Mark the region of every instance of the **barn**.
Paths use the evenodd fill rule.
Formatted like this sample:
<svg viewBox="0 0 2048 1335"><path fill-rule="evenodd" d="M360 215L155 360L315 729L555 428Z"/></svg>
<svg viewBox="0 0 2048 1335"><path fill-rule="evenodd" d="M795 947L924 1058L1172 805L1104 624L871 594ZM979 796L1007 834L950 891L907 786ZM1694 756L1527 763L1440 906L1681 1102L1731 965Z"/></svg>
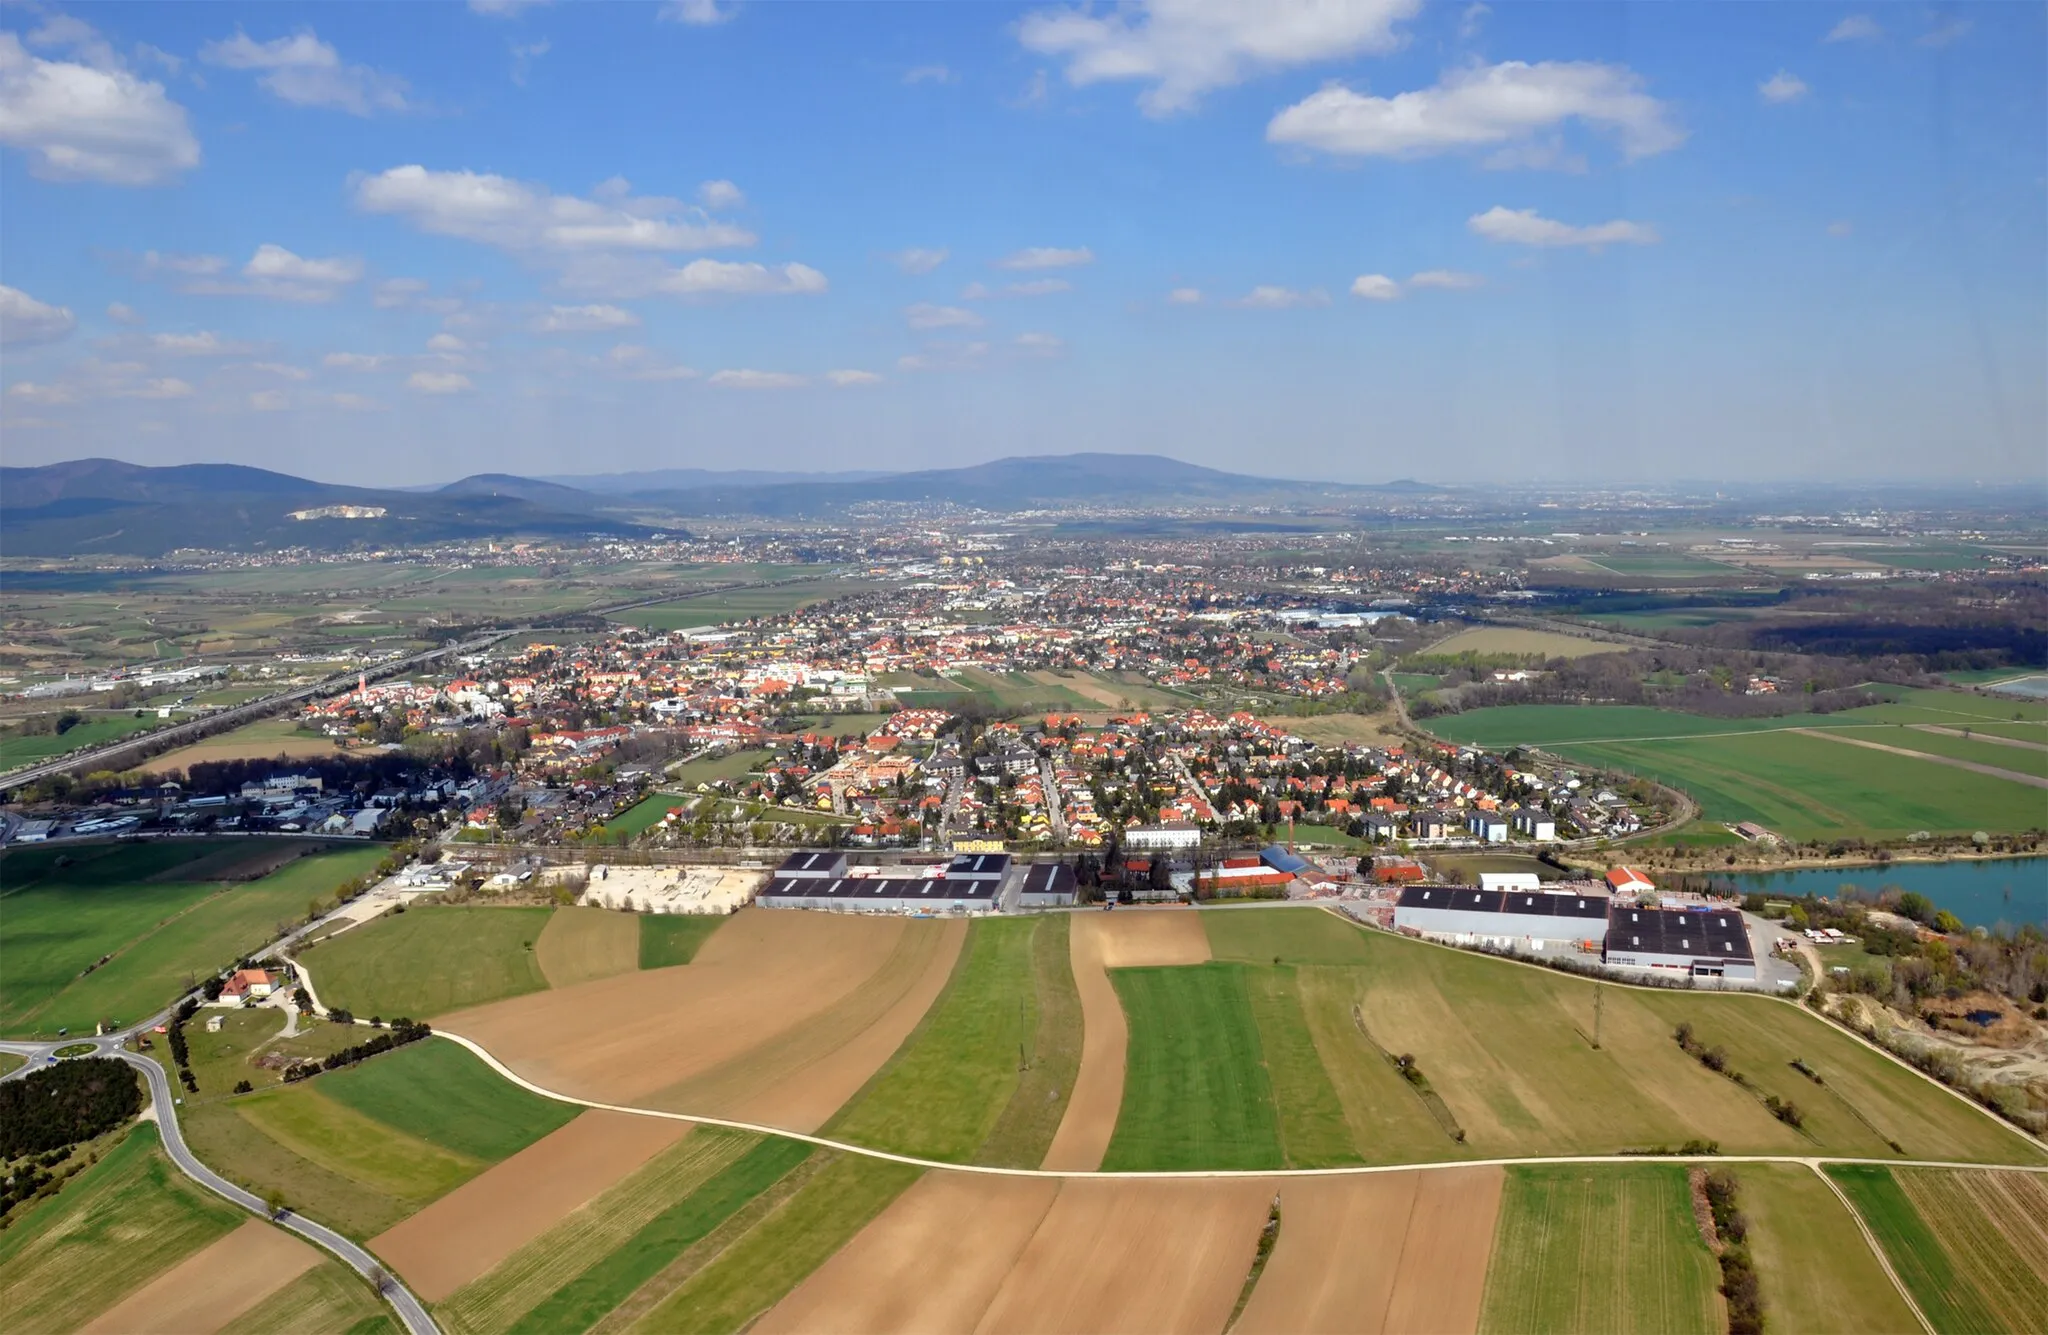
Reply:
<svg viewBox="0 0 2048 1335"><path fill-rule="evenodd" d="M1739 912L1724 909L1703 911L1615 906L1603 950L1603 962L1613 966L1753 982L1757 975L1757 965L1746 925Z"/></svg>

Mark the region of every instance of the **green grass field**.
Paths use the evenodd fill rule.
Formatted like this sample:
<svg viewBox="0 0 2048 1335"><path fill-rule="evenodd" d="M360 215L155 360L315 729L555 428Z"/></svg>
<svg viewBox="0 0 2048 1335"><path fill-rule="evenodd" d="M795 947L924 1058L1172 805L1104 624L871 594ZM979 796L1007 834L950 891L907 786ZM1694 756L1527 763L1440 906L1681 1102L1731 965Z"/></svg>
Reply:
<svg viewBox="0 0 2048 1335"><path fill-rule="evenodd" d="M613 620L653 631L692 629L790 612L820 602L866 591L874 586L857 580L819 579L770 588L738 589L693 597L619 613Z"/></svg>
<svg viewBox="0 0 2048 1335"><path fill-rule="evenodd" d="M1031 1004L1036 1016L1031 1046L1013 1093L976 1154L977 1162L1010 1167L1038 1167L1043 1161L1066 1109L1079 1068L1083 1039L1082 1015L1070 958L1070 914L1037 916L1032 940Z"/></svg>
<svg viewBox="0 0 2048 1335"><path fill-rule="evenodd" d="M388 914L301 953L324 1006L349 1009L359 1018L422 1018L548 988L532 949L553 910L542 908L454 907L416 906L402 914Z"/></svg>
<svg viewBox="0 0 2048 1335"><path fill-rule="evenodd" d="M252 1094L229 1105L252 1129L315 1165L411 1208L418 1208L468 1180L486 1165L478 1158L449 1151L364 1114L331 1097L318 1080L299 1087ZM218 1169L234 1177L233 1164L219 1164ZM283 1185L289 1201L298 1204L288 1184Z"/></svg>
<svg viewBox="0 0 2048 1335"><path fill-rule="evenodd" d="M1845 1207L1820 1177L1801 1165L1745 1164L1733 1169L1739 1183L1739 1205L1748 1222L1750 1250L1760 1278L1768 1325L1773 1329L1827 1335L1859 1335L1863 1332L1915 1330L1917 1322L1876 1260Z"/></svg>
<svg viewBox="0 0 2048 1335"><path fill-rule="evenodd" d="M257 1057L317 1060L364 1039L363 1029L338 1025L310 1016L299 1017L300 1032L290 1040L277 1038L285 1025L285 1015L272 1008L202 1012L202 1020L185 1027L189 1061L199 1092L182 1095L189 1106L229 1097L236 1084L246 1079L258 1090L281 1083L282 1067L257 1065ZM176 1079L168 1044L159 1040L149 1054ZM209 1033L203 1019L221 1017L222 1029Z"/></svg>
<svg viewBox="0 0 2048 1335"><path fill-rule="evenodd" d="M328 1258L234 1322L235 1335L399 1335L403 1328L366 1282L339 1262Z"/></svg>
<svg viewBox="0 0 2048 1335"><path fill-rule="evenodd" d="M61 1027L83 1032L102 1019L131 1024L165 1006L189 985L276 937L281 923L302 919L312 900L330 897L338 886L372 868L385 852L373 845L300 858L259 879L231 885L217 881L173 879L182 874L202 877L221 865L223 844L215 840L133 842L68 850L75 864L58 868L48 847L10 851L0 865L6 886L0 909L6 920L7 962L0 974L0 1032L50 1034ZM114 958L84 974L104 954ZM239 841L237 853L251 849L251 841Z"/></svg>
<svg viewBox="0 0 2048 1335"><path fill-rule="evenodd" d="M730 1242L644 1318L645 1329L661 1331L718 1332L743 1330L839 1249L914 1182L921 1170L859 1156L839 1155L824 1163L785 1201Z"/></svg>
<svg viewBox="0 0 2048 1335"><path fill-rule="evenodd" d="M53 733L25 735L11 729L0 732L0 772L6 772L86 747L104 744L159 725L168 726L151 710L139 719L128 713L94 713L61 734Z"/></svg>
<svg viewBox="0 0 2048 1335"><path fill-rule="evenodd" d="M186 1179L162 1152L156 1127L145 1123L138 1125L96 1164L84 1170L57 1194L26 1213L0 1235L0 1328L21 1332L76 1329L164 1271L242 1224L249 1216Z"/></svg>
<svg viewBox="0 0 2048 1335"><path fill-rule="evenodd" d="M639 917L639 967L644 970L688 964L703 944L728 918L720 916L649 914Z"/></svg>
<svg viewBox="0 0 2048 1335"><path fill-rule="evenodd" d="M2048 1306L2048 1241L2042 1233L2048 1222L2048 1186L2030 1174L1895 1168L1893 1176L1933 1235L1939 1239L1960 1282L1973 1290L1994 1319L1994 1329L2025 1333L2040 1329Z"/></svg>
<svg viewBox="0 0 2048 1335"><path fill-rule="evenodd" d="M700 784L739 779L752 771L754 767L770 758L771 752L764 749L748 749L691 761L677 768L667 781L681 790L695 791Z"/></svg>
<svg viewBox="0 0 2048 1335"><path fill-rule="evenodd" d="M1117 1125L1102 1163L1105 1170L1212 1168L1260 1169L1284 1166L1279 1121L1250 995L1250 969L1232 962L1188 966L1114 969L1110 973L1130 1025L1125 1084Z"/></svg>
<svg viewBox="0 0 2048 1335"><path fill-rule="evenodd" d="M328 1097L363 1114L456 1153L491 1162L503 1159L569 1122L581 1108L535 1095L501 1078L472 1053L448 1039L431 1038L320 1078L315 1085Z"/></svg>
<svg viewBox="0 0 2048 1335"><path fill-rule="evenodd" d="M684 804L688 798L672 793L655 793L604 823L596 838L608 840L622 833L630 838L636 837L663 821L668 811Z"/></svg>
<svg viewBox="0 0 2048 1335"><path fill-rule="evenodd" d="M1305 1015L1297 970L1289 965L1244 970L1247 989L1279 1119L1282 1159L1291 1168L1331 1167L1364 1161L1354 1147L1343 1106L1327 1072Z"/></svg>
<svg viewBox="0 0 2048 1335"><path fill-rule="evenodd" d="M1936 1330L1981 1332L2005 1329L1972 1283L1958 1271L1940 1238L1928 1226L1888 1167L1863 1165L1829 1165L1826 1172L1846 1193L1883 1249L1890 1264Z"/></svg>
<svg viewBox="0 0 2048 1335"><path fill-rule="evenodd" d="M1021 1055L1034 1045L1036 1024L1033 943L1041 918L975 920L946 988L901 1047L869 1082L824 1128L824 1134L858 1144L949 1162L971 1162L1019 1087Z"/></svg>
<svg viewBox="0 0 2048 1335"><path fill-rule="evenodd" d="M811 1146L779 1138L761 1140L673 1205L641 1226L627 1241L547 1297L510 1328L513 1335L550 1335L556 1331L589 1329L690 1248L701 1241L811 1155ZM696 1134L712 1137L733 1137L735 1133L707 1130Z"/></svg>
<svg viewBox="0 0 2048 1335"><path fill-rule="evenodd" d="M1714 1332L1722 1329L1713 1297L1719 1281L1718 1264L1700 1236L1692 1214L1685 1169L1679 1165L1571 1165L1509 1167L1486 1284L1480 1331L1508 1335L1534 1331L1613 1332Z"/></svg>

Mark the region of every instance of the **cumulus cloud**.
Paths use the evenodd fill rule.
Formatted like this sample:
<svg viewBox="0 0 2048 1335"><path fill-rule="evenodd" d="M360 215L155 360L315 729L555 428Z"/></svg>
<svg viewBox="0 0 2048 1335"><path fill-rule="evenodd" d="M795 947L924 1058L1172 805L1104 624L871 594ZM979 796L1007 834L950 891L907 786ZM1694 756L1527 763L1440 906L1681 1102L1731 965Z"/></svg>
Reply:
<svg viewBox="0 0 2048 1335"><path fill-rule="evenodd" d="M8 387L7 393L8 397L31 405L44 407L66 405L76 401L77 393L73 386L25 381L20 381Z"/></svg>
<svg viewBox="0 0 2048 1335"><path fill-rule="evenodd" d="M169 400L189 398L194 394L194 387L184 380L173 377L150 378L133 387L123 391L121 396L146 400Z"/></svg>
<svg viewBox="0 0 2048 1335"><path fill-rule="evenodd" d="M940 371L963 371L975 369L985 364L991 346L983 340L964 343L930 343L920 352L898 357L897 368L907 372Z"/></svg>
<svg viewBox="0 0 2048 1335"><path fill-rule="evenodd" d="M1095 258L1090 248L1029 247L1018 251L995 262L995 267L1013 270L1038 270L1082 266L1092 263Z"/></svg>
<svg viewBox="0 0 2048 1335"><path fill-rule="evenodd" d="M747 369L725 369L713 373L707 380L708 385L724 388L747 389L781 389L801 387L807 383L806 377L796 373Z"/></svg>
<svg viewBox="0 0 2048 1335"><path fill-rule="evenodd" d="M720 7L717 0L666 0L657 13L658 21L694 26L713 26L725 23L734 17L735 10Z"/></svg>
<svg viewBox="0 0 2048 1335"><path fill-rule="evenodd" d="M1790 103L1806 96L1810 90L1805 81L1782 69L1759 85L1758 90L1761 97L1766 103L1779 104Z"/></svg>
<svg viewBox="0 0 2048 1335"><path fill-rule="evenodd" d="M370 354L346 352L333 352L323 356L323 365L335 369L362 371L372 371L381 370L391 362L390 357L384 354Z"/></svg>
<svg viewBox="0 0 2048 1335"><path fill-rule="evenodd" d="M411 374L406 381L408 388L420 393L432 395L450 395L468 391L474 387L466 375L456 372L420 370Z"/></svg>
<svg viewBox="0 0 2048 1335"><path fill-rule="evenodd" d="M287 364L270 362L256 362L250 364L250 369L264 372L288 380L296 382L304 381L310 378L310 372L302 368Z"/></svg>
<svg viewBox="0 0 2048 1335"><path fill-rule="evenodd" d="M127 326L138 326L145 322L143 316L127 304L118 301L110 303L106 309L107 317L115 323Z"/></svg>
<svg viewBox="0 0 2048 1335"><path fill-rule="evenodd" d="M1180 287L1171 290L1167 295L1168 303L1182 305L1189 305L1200 304L1204 299L1203 294L1199 289L1191 287Z"/></svg>
<svg viewBox="0 0 2048 1335"><path fill-rule="evenodd" d="M1824 42L1831 43L1880 40L1884 35L1881 26L1869 15L1857 14L1842 18L1823 38Z"/></svg>
<svg viewBox="0 0 2048 1335"><path fill-rule="evenodd" d="M182 276L177 285L180 291L194 295L249 296L311 304L329 302L343 288L361 278L363 262L353 257L304 258L276 244L260 244L250 260L241 267L238 278L218 277L226 263L213 256L163 256L151 251L145 257L145 271L160 270Z"/></svg>
<svg viewBox="0 0 2048 1335"><path fill-rule="evenodd" d="M1396 301L1404 294L1400 282L1382 274L1365 274L1355 278L1349 289L1353 296L1363 299L1377 301Z"/></svg>
<svg viewBox="0 0 2048 1335"><path fill-rule="evenodd" d="M69 308L47 304L14 287L0 284L0 346L22 347L53 343L69 335L76 328L76 319Z"/></svg>
<svg viewBox="0 0 2048 1335"><path fill-rule="evenodd" d="M529 327L537 333L579 333L615 330L640 325L640 318L631 311L611 304L590 304L577 306L554 306L531 322Z"/></svg>
<svg viewBox="0 0 2048 1335"><path fill-rule="evenodd" d="M1265 73L1396 49L1404 39L1394 26L1420 11L1420 0L1265 0L1255 5L1226 0L1139 0L1104 13L1081 8L1043 10L1027 15L1016 28L1019 41L1031 51L1065 60L1065 76L1074 87L1109 81L1138 81L1149 85L1138 100L1147 115L1162 116L1192 110L1207 92Z"/></svg>
<svg viewBox="0 0 2048 1335"><path fill-rule="evenodd" d="M1281 309L1314 306L1329 305L1329 295L1319 289L1292 289L1277 285L1259 285L1232 304L1243 308L1260 309Z"/></svg>
<svg viewBox="0 0 2048 1335"><path fill-rule="evenodd" d="M1035 356L1055 356L1063 352L1066 345L1064 340L1053 334L1041 332L1026 332L1018 335L1014 341L1016 347L1024 353Z"/></svg>
<svg viewBox="0 0 2048 1335"><path fill-rule="evenodd" d="M405 80L364 66L344 64L335 48L308 29L266 42L255 41L239 28L232 37L204 44L198 53L202 62L224 68L259 71L258 84L291 105L329 108L367 117L381 111L395 112L408 110Z"/></svg>
<svg viewBox="0 0 2048 1335"><path fill-rule="evenodd" d="M1469 290L1482 286L1485 281L1481 275L1466 272L1447 270L1431 270L1414 273L1407 281L1407 286L1411 289Z"/></svg>
<svg viewBox="0 0 2048 1335"><path fill-rule="evenodd" d="M1508 150L1492 166L1560 166L1573 160L1537 138L1572 120L1615 138L1631 161L1677 148L1686 135L1671 122L1667 106L1644 91L1644 80L1625 67L1594 62L1509 62L1450 71L1433 87L1380 98L1334 84L1281 111L1268 123L1267 141L1352 157L1420 158L1448 152L1490 148Z"/></svg>
<svg viewBox="0 0 2048 1335"><path fill-rule="evenodd" d="M281 411L290 408L290 397L285 391L273 389L252 392L248 397L248 405L251 410L260 412Z"/></svg>
<svg viewBox="0 0 2048 1335"><path fill-rule="evenodd" d="M433 335L427 341L426 346L429 351L448 356L457 355L468 351L468 344L462 339L452 334L444 332Z"/></svg>
<svg viewBox="0 0 2048 1335"><path fill-rule="evenodd" d="M721 211L742 207L745 202L744 192L730 180L719 179L703 182L698 189L698 201L706 210Z"/></svg>
<svg viewBox="0 0 2048 1335"><path fill-rule="evenodd" d="M430 170L414 163L356 179L353 192L356 205L367 212L400 217L426 232L487 244L513 253L628 251L685 251L747 246L756 238L741 227L707 218L672 198L633 196L626 181L609 181L591 198L554 194L543 186L488 173Z"/></svg>
<svg viewBox="0 0 2048 1335"><path fill-rule="evenodd" d="M336 392L326 396L326 402L337 408L353 411L380 411L385 409L386 405L374 399L352 392Z"/></svg>
<svg viewBox="0 0 2048 1335"><path fill-rule="evenodd" d="M244 355L252 350L249 344L224 339L209 330L183 334L173 333L159 333L149 337L149 346L159 353L174 356L213 356Z"/></svg>
<svg viewBox="0 0 2048 1335"><path fill-rule="evenodd" d="M945 64L928 64L909 69L902 77L902 82L907 85L915 85L928 82L937 83L950 83L955 81L958 76Z"/></svg>
<svg viewBox="0 0 2048 1335"><path fill-rule="evenodd" d="M480 16L499 18L514 18L523 14L527 9L547 5L551 0L466 0L469 11Z"/></svg>
<svg viewBox="0 0 2048 1335"><path fill-rule="evenodd" d="M1655 228L1649 225L1625 220L1616 220L1588 226L1576 226L1541 217L1533 209L1510 210L1501 205L1468 219L1468 229L1476 235L1492 241L1547 248L1580 247L1596 250L1610 244L1652 245L1661 239Z"/></svg>
<svg viewBox="0 0 2048 1335"><path fill-rule="evenodd" d="M29 52L13 32L0 32L0 141L29 154L31 173L46 179L69 182L89 181L128 186L154 185L168 181L201 162L200 145L189 128L185 110L167 97L162 84L140 79L116 63L93 64L44 59Z"/></svg>
<svg viewBox="0 0 2048 1335"><path fill-rule="evenodd" d="M825 372L825 380L838 387L856 387L881 383L883 378L880 374L869 371L856 369L838 369Z"/></svg>
<svg viewBox="0 0 2048 1335"><path fill-rule="evenodd" d="M991 288L979 282L971 283L962 291L962 298L972 300L1007 297L1033 297L1057 294L1072 290L1072 285L1068 280L1057 278L1045 278L1011 283L999 288Z"/></svg>
<svg viewBox="0 0 2048 1335"><path fill-rule="evenodd" d="M945 262L950 252L943 248L923 248L913 247L897 253L891 257L893 263L905 273L922 274L932 271Z"/></svg>
<svg viewBox="0 0 2048 1335"><path fill-rule="evenodd" d="M954 327L976 327L983 323L982 317L971 310L928 303L917 303L906 308L904 314L908 324L912 329L925 330Z"/></svg>
<svg viewBox="0 0 2048 1335"><path fill-rule="evenodd" d="M1926 32L1916 39L1916 45L1931 48L1943 48L1962 38L1974 29L1973 20L1957 17L1949 17L1942 19Z"/></svg>
<svg viewBox="0 0 2048 1335"><path fill-rule="evenodd" d="M821 271L800 263L768 265L752 262L728 262L698 258L678 268L666 268L655 278L652 290L666 294L686 297L714 295L806 295L822 293L830 286Z"/></svg>

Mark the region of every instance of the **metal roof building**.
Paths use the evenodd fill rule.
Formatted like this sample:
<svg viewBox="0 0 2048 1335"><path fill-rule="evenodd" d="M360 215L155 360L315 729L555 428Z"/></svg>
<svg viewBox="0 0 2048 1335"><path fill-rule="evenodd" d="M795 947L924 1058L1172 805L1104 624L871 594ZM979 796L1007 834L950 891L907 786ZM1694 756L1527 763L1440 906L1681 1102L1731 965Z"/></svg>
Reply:
<svg viewBox="0 0 2048 1335"><path fill-rule="evenodd" d="M1055 863L1039 863L1025 867L1018 897L1019 906L1029 908L1070 906L1076 902L1078 885L1074 872L1070 867Z"/></svg>
<svg viewBox="0 0 2048 1335"><path fill-rule="evenodd" d="M790 857L755 899L763 907L875 913L987 913L1001 908L1004 894L1019 877L1008 854L961 854L949 863L921 870L907 866L892 876L880 868L849 869L843 854L807 853Z"/></svg>
<svg viewBox="0 0 2048 1335"><path fill-rule="evenodd" d="M1538 890L1489 891L1464 887L1411 886L1402 890L1395 907L1395 927L1460 943L1542 949L1545 942L1600 942L1607 933L1609 900L1604 896L1584 893L1554 893Z"/></svg>
<svg viewBox="0 0 2048 1335"><path fill-rule="evenodd" d="M1612 912L1602 960L1612 966L1684 973L1693 976L1753 980L1758 976L1754 952L1742 914L1733 910L1694 911L1617 906Z"/></svg>

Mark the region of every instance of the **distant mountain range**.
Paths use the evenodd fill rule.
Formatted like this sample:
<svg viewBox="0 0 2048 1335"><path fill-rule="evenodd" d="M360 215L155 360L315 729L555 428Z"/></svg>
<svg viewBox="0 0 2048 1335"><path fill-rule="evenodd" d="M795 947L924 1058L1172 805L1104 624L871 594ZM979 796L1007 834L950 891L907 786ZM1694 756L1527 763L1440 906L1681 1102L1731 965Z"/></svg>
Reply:
<svg viewBox="0 0 2048 1335"><path fill-rule="evenodd" d="M328 484L240 465L141 466L108 459L85 459L44 466L0 468L0 553L21 556L123 555L156 557L179 548L254 550L294 547L339 550L490 537L638 536L681 531L667 520L702 516L829 517L875 503L948 504L1002 512L1101 506L1157 508L1188 504L1378 508L1396 497L1439 493L1440 488L1404 481L1377 487L1274 479L1226 472L1155 455L1097 453L1009 458L958 468L902 472L798 473L688 469L547 478L482 473L433 489L386 489Z"/></svg>

